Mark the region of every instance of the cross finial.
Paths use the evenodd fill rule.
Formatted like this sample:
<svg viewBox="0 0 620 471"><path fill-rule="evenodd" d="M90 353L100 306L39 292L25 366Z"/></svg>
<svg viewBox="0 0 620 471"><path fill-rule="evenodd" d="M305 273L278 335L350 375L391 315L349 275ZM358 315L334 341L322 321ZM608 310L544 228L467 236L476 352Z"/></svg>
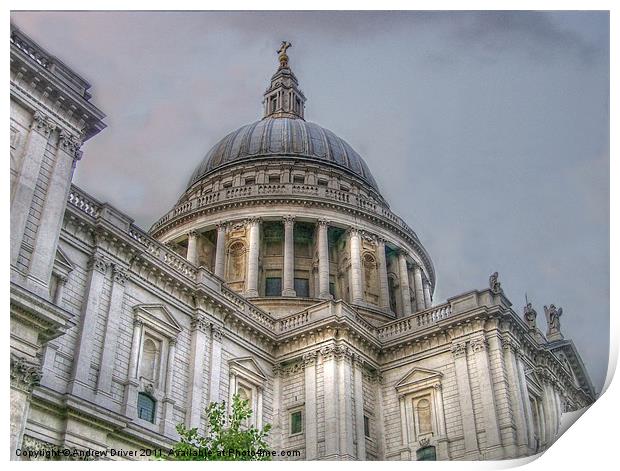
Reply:
<svg viewBox="0 0 620 471"><path fill-rule="evenodd" d="M287 41L282 41L279 51L275 51L279 54L280 67L287 67L288 65L288 57L286 52L289 47L293 47L291 43Z"/></svg>

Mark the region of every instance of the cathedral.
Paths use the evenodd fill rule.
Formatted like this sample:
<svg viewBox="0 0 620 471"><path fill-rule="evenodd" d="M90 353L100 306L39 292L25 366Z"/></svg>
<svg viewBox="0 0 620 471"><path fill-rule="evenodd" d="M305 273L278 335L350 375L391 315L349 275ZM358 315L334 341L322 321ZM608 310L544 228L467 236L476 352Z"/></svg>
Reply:
<svg viewBox="0 0 620 471"><path fill-rule="evenodd" d="M268 440L277 460L495 460L522 457L542 452L555 441L562 414L589 406L597 397L574 343L562 335L560 324L562 309L551 304L540 317L531 305L516 309L505 296L497 273L491 274L488 284L440 301L433 297L437 277L431 257L410 225L392 211L367 165L351 145L329 130L304 119L306 98L289 63L290 43L282 42L275 71L263 96L261 119L236 129L216 143L197 166L178 201L146 231L136 226L130 216L72 184L73 171L83 157L80 144L105 130L104 114L91 100L89 83L13 25L10 38L10 386L11 458L17 460L74 459L123 459L122 451L140 451L133 459L148 459L152 450L168 450L177 439L176 424L206 430L205 410L210 402L230 402L234 393L249 401L254 425L272 424Z"/></svg>

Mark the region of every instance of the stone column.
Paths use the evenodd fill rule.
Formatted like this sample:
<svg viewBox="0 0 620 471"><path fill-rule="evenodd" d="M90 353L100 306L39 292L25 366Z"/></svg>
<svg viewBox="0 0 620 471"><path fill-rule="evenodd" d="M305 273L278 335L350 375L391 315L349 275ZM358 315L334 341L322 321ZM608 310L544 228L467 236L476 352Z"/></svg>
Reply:
<svg viewBox="0 0 620 471"><path fill-rule="evenodd" d="M510 339L504 339L503 344L507 378L510 396L516 429L516 441L519 455L523 455L527 454L528 437L527 436L527 419L525 413L525 405L523 402L520 380L515 355L518 346Z"/></svg>
<svg viewBox="0 0 620 471"><path fill-rule="evenodd" d="M122 309L125 287L125 283L128 276L126 270L122 267L118 265L113 265L113 280L110 298L110 303L107 315L99 373L97 383L97 394L102 393L110 398L112 391L112 378L116 353L116 348L120 331L120 320L122 316Z"/></svg>
<svg viewBox="0 0 620 471"><path fill-rule="evenodd" d="M222 332L221 328L213 325L211 325L211 344L210 369L209 392L209 402L220 402L220 395L219 390L221 378L222 343Z"/></svg>
<svg viewBox="0 0 620 471"><path fill-rule="evenodd" d="M140 357L142 347L143 323L139 318L134 321L132 341L129 363L128 379L126 384L123 410L123 414L132 419L137 418L137 408L138 388L139 384L138 377Z"/></svg>
<svg viewBox="0 0 620 471"><path fill-rule="evenodd" d="M258 218L254 218L248 221L249 233L248 261L246 285L246 296L250 297L254 297L258 296L258 280L259 258L260 221Z"/></svg>
<svg viewBox="0 0 620 471"><path fill-rule="evenodd" d="M350 278L351 302L354 304L360 304L364 302L363 293L361 257L361 242L359 230L350 227L349 231L350 259Z"/></svg>
<svg viewBox="0 0 620 471"><path fill-rule="evenodd" d="M283 218L284 232L284 249L283 272L283 277L282 296L289 297L297 295L294 289L294 217L287 216Z"/></svg>
<svg viewBox="0 0 620 471"><path fill-rule="evenodd" d="M334 354L334 346L328 346L321 349L321 354L323 358L324 399L325 445L325 459L338 459L340 450L340 441L338 425L338 402L336 398L338 398L338 386L336 370L336 362Z"/></svg>
<svg viewBox="0 0 620 471"><path fill-rule="evenodd" d="M465 448L465 459L471 460L477 459L479 453L471 390L467 360L467 346L465 342L455 342L452 346L452 351L454 358L455 370L461 415Z"/></svg>
<svg viewBox="0 0 620 471"><path fill-rule="evenodd" d="M446 426L445 421L444 403L442 389L442 385L440 383L433 385L434 391L433 397L436 414L436 423L438 432L437 451L437 458L440 460L449 460L449 451Z"/></svg>
<svg viewBox="0 0 620 471"><path fill-rule="evenodd" d="M282 398L281 388L281 382L282 370L279 364L276 363L273 367L273 428L271 434L273 438L273 450L280 451L282 447L282 425L281 410L280 410Z"/></svg>
<svg viewBox="0 0 620 471"><path fill-rule="evenodd" d="M421 311L425 309L425 301L423 288L422 277L422 269L418 264L414 264L414 283L415 295L416 311Z"/></svg>
<svg viewBox="0 0 620 471"><path fill-rule="evenodd" d="M92 400L92 392L88 386L92 356L95 331L102 295L104 281L109 264L100 253L94 253L89 262L89 278L79 326L78 343L75 348L73 367L69 389L70 394Z"/></svg>
<svg viewBox="0 0 620 471"><path fill-rule="evenodd" d="M27 358L18 356L11 351L10 358L10 382L11 386L10 393L10 457L14 460L16 449L20 447L22 442L29 411L31 397L33 388L39 384L41 379L41 370L40 366Z"/></svg>
<svg viewBox="0 0 620 471"><path fill-rule="evenodd" d="M175 436L175 429L176 425L174 417L174 406L175 402L172 398L172 392L173 374L175 366L176 346L176 340L171 340L168 344L168 352L166 364L165 389L165 396L163 400L163 406L164 410L161 431L166 437L171 437Z"/></svg>
<svg viewBox="0 0 620 471"><path fill-rule="evenodd" d="M320 219L318 221L318 261L319 265L318 269L319 275L319 298L324 299L330 299L331 295L329 289L329 258L328 235L328 221Z"/></svg>
<svg viewBox="0 0 620 471"><path fill-rule="evenodd" d="M376 425L377 455L378 460L385 460L385 452L386 448L385 437L385 424L384 415L383 392L383 377L379 372L373 379L376 386L375 392L376 390Z"/></svg>
<svg viewBox="0 0 620 471"><path fill-rule="evenodd" d="M305 368L304 373L305 399L305 436L306 460L313 460L318 458L318 441L317 418L317 407L316 400L317 396L316 387L316 367L317 355L315 351L304 355L302 360Z"/></svg>
<svg viewBox="0 0 620 471"><path fill-rule="evenodd" d="M214 269L215 275L223 279L225 274L225 254L226 224L217 224L217 236L216 249Z"/></svg>
<svg viewBox="0 0 620 471"><path fill-rule="evenodd" d="M487 341L483 334L478 337L472 339L470 343L472 352L476 360L477 374L480 391L481 400L484 411L485 432L486 438L486 452L485 457L488 459L499 459L503 457L503 453L496 407L495 403L493 387L490 374L490 367L487 349Z"/></svg>
<svg viewBox="0 0 620 471"><path fill-rule="evenodd" d="M35 245L31 260L29 276L48 286L51 276L59 237L70 188L75 163L81 156L79 149L81 144L80 139L61 129L58 142L58 149L56 153L54 166L51 174L39 225L37 232Z"/></svg>
<svg viewBox="0 0 620 471"><path fill-rule="evenodd" d="M201 414L203 409L202 398L202 394L204 387L204 372L207 335L209 327L205 317L200 314L192 320L191 329L190 361L189 370L190 374L188 396L188 404L186 416L186 424L188 428L200 427Z"/></svg>
<svg viewBox="0 0 620 471"><path fill-rule="evenodd" d="M54 295L53 303L58 306L62 308L62 303L64 292L64 288L68 279L67 276L59 275L57 278L57 282L56 289Z"/></svg>
<svg viewBox="0 0 620 471"><path fill-rule="evenodd" d="M48 117L37 111L35 111L21 161L21 165L11 190L10 229L11 243L11 265L15 265L21 248L26 224L40 171L41 166L49 137L55 126Z"/></svg>
<svg viewBox="0 0 620 471"><path fill-rule="evenodd" d="M542 403L544 414L545 443L547 448L554 442L555 436L555 424L554 407L552 401L553 390L546 377L543 381L543 392Z"/></svg>
<svg viewBox="0 0 620 471"><path fill-rule="evenodd" d="M432 304L430 282L426 279L424 279L423 282L423 289L424 299L425 309L431 308Z"/></svg>
<svg viewBox="0 0 620 471"><path fill-rule="evenodd" d="M401 317L404 317L410 315L412 311L411 306L410 290L406 257L406 252L400 251L398 255L399 271L399 279L400 289L402 304L402 310Z"/></svg>
<svg viewBox="0 0 620 471"><path fill-rule="evenodd" d="M387 266L385 248L385 241L381 238L379 238L377 248L378 275L379 277L379 307L383 309L388 310L390 306L389 297L389 288L387 272Z"/></svg>
<svg viewBox="0 0 620 471"><path fill-rule="evenodd" d="M338 389L339 393L336 397L339 403L338 405L340 450L340 455L341 459L355 459L356 454L354 449L353 440L352 401L351 367L352 359L352 353L346 346L336 346L336 358L338 361Z"/></svg>
<svg viewBox="0 0 620 471"><path fill-rule="evenodd" d="M363 360L359 355L355 355L354 362L354 388L355 408L356 426L357 448L357 459L362 461L366 459L366 441L364 427L364 404L363 381Z"/></svg>
<svg viewBox="0 0 620 471"><path fill-rule="evenodd" d="M197 249L198 233L193 230L188 233L188 237L187 260L194 265L198 265L198 247Z"/></svg>
<svg viewBox="0 0 620 471"><path fill-rule="evenodd" d="M527 388L527 381L525 375L523 363L523 354L521 351L517 351L516 356L516 364L519 381L521 400L523 404L527 426L526 428L529 447L531 449L536 450L534 422L533 413Z"/></svg>

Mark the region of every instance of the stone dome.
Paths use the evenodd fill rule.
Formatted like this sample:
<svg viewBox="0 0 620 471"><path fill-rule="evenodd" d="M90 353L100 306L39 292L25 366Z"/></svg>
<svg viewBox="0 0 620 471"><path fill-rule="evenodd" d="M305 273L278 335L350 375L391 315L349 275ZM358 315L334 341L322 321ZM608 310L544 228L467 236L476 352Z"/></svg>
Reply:
<svg viewBox="0 0 620 471"><path fill-rule="evenodd" d="M344 140L337 136L333 132L318 125L297 117L268 116L256 122L244 126L230 133L214 145L194 172L188 184L188 188L213 171L230 164L241 163L245 160L269 159L273 158L311 160L321 163L336 166L349 172L364 181L378 191L378 187L367 165L357 152Z"/></svg>

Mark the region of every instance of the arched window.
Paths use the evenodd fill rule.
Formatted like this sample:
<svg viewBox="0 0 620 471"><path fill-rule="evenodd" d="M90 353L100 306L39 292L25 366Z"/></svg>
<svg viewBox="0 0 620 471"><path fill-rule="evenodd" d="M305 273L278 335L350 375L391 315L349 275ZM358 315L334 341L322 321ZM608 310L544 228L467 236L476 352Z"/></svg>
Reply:
<svg viewBox="0 0 620 471"><path fill-rule="evenodd" d="M422 399L418 401L416 409L417 413L419 432L420 435L432 433L431 411L431 407L430 403L428 399Z"/></svg>
<svg viewBox="0 0 620 471"><path fill-rule="evenodd" d="M150 338L145 338L143 346L142 358L140 366L140 376L151 381L156 381L158 372L159 358L159 350L158 346L154 340Z"/></svg>
<svg viewBox="0 0 620 471"><path fill-rule="evenodd" d="M155 414L156 402L151 396L141 391L138 395L138 402L137 406L138 410L138 418L154 423L155 421Z"/></svg>

